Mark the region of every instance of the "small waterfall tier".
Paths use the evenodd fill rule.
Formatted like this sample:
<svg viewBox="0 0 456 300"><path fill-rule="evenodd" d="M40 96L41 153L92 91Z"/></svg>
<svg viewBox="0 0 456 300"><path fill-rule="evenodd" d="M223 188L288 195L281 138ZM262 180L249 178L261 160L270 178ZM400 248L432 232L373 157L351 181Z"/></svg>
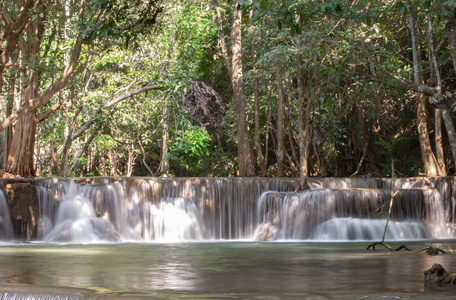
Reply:
<svg viewBox="0 0 456 300"><path fill-rule="evenodd" d="M388 213L390 200L394 196L391 218L386 238L391 240L422 239L433 237L441 238L446 237L443 206L440 202L440 195L438 191L433 189L427 190L415 189L394 191L381 189L321 189L292 193L266 192L261 198L258 207L258 219L262 222L256 233L256 239L263 240L289 239L296 240L381 240L385 226Z"/></svg>
<svg viewBox="0 0 456 300"><path fill-rule="evenodd" d="M261 178L92 178L72 180L61 178L36 180L39 202L38 240L46 242L70 243L137 242L160 242L222 240L318 240L327 241L342 240L381 240L385 226L390 200L394 196L391 219L389 223L386 240L406 240L454 237L454 178L430 179L335 179L331 178L311 181L311 190L298 191L298 180L278 178L271 179Z"/></svg>
<svg viewBox="0 0 456 300"><path fill-rule="evenodd" d="M9 210L6 199L4 193L0 189L0 241L10 240L14 238L12 223Z"/></svg>

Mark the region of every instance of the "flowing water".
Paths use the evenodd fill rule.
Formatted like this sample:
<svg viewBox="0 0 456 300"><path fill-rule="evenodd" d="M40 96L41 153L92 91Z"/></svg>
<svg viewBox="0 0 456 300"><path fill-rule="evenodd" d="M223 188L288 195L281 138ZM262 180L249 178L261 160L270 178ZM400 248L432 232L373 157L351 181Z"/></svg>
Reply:
<svg viewBox="0 0 456 300"><path fill-rule="evenodd" d="M8 240L13 239L14 235L13 234L13 229L11 219L8 208L6 199L2 190L0 190L0 241L3 240Z"/></svg>
<svg viewBox="0 0 456 300"><path fill-rule="evenodd" d="M456 271L456 261L453 254L431 257L424 253L389 252L383 248L374 252L366 250L367 244L382 239L391 198L394 204L385 240L392 244L405 243L416 250L431 242L447 249L455 249L455 184L453 177L434 179L326 179L312 181L310 190L297 192L298 181L291 179L238 178L105 178L72 180L61 178L36 180L39 198L38 239L24 244L14 240L5 201L0 193L0 286L0 299L101 299L105 298L192 299L454 299L454 289L425 286L423 272L434 263L441 263L448 271Z"/></svg>
<svg viewBox="0 0 456 300"><path fill-rule="evenodd" d="M168 242L230 240L309 240L316 241L381 240L388 213L388 204L394 198L391 219L386 236L387 240L411 240L435 238L442 239L453 238L455 234L453 182L446 180L432 182L421 180L399 179L338 179L327 179L313 182L311 190L296 193L297 181L290 179L235 178L128 178L116 179L108 178L72 180L54 178L37 182L40 198L40 216L38 232L39 240L50 242L80 243L164 241Z"/></svg>

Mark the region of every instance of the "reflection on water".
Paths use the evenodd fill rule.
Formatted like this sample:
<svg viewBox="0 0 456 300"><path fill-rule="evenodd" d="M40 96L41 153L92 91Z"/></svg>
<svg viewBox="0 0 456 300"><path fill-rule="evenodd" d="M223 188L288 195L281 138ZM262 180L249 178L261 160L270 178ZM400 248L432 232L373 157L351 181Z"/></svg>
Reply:
<svg viewBox="0 0 456 300"><path fill-rule="evenodd" d="M264 296L298 299L304 296L313 298L324 297L366 297L370 295L401 295L430 296L423 282L423 272L435 263L441 263L448 271L456 270L454 255L429 256L424 253L396 252L390 253L385 250L366 251L366 243L226 243L141 244L79 245L44 245L6 246L0 247L0 290L2 284L13 286L19 284L30 287L87 288L118 296L130 294L147 295L160 299L247 299L258 299ZM444 290L429 291L442 299L452 294ZM423 247L424 243L416 242L408 245L416 249ZM456 243L450 244L454 248Z"/></svg>

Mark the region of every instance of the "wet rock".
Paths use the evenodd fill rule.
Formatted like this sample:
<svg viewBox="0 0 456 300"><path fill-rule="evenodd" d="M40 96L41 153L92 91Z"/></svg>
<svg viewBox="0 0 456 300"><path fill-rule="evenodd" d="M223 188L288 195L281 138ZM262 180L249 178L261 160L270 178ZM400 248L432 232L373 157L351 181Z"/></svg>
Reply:
<svg viewBox="0 0 456 300"><path fill-rule="evenodd" d="M260 225L255 235L255 240L258 241L271 241L275 240L278 232L278 230L277 226L271 223L267 222Z"/></svg>
<svg viewBox="0 0 456 300"><path fill-rule="evenodd" d="M439 283L456 285L456 273L450 274L444 269L442 265L438 264L434 264L432 267L424 272L425 279L425 283L434 284L441 284Z"/></svg>
<svg viewBox="0 0 456 300"><path fill-rule="evenodd" d="M37 232L37 223L39 216L39 207L37 189L29 180L2 180L0 187L3 189L11 215L11 219L13 224L14 235L21 240L26 240L28 241L36 238Z"/></svg>

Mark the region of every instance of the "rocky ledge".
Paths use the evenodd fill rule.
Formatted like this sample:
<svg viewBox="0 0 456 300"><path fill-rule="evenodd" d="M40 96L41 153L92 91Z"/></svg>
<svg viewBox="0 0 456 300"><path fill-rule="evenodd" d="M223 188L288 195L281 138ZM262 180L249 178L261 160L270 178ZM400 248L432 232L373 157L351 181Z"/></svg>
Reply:
<svg viewBox="0 0 456 300"><path fill-rule="evenodd" d="M28 241L36 238L37 230L37 223L39 216L39 206L37 189L32 180L11 178L0 178L0 189L4 192L11 216L15 236L21 240Z"/></svg>

